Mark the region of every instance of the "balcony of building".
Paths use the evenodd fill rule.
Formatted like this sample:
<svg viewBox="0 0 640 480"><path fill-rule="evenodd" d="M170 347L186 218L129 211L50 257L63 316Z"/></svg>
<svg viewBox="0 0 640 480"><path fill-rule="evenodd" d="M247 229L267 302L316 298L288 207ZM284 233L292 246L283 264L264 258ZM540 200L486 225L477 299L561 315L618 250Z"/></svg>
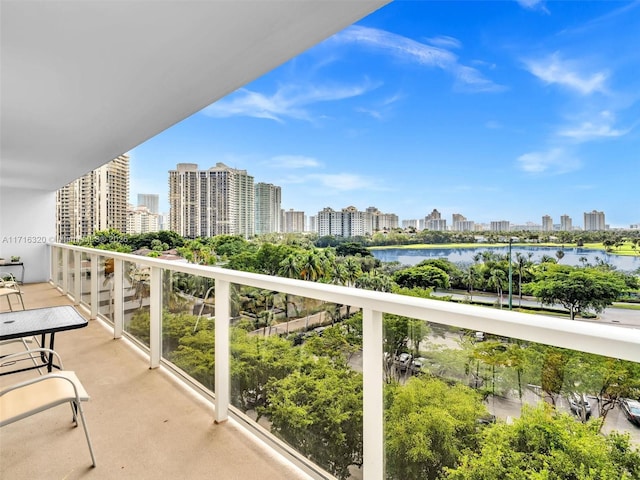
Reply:
<svg viewBox="0 0 640 480"><path fill-rule="evenodd" d="M254 414L237 403L238 350L234 351L233 318L234 289L247 287L347 306L362 312L362 358L352 368L361 372L362 412L361 450L357 452L363 467L350 466L350 478L379 479L388 477L385 469L384 340L383 314L404 316L439 332L420 352L428 356L447 345L452 353L463 333L480 331L503 340L505 345L545 345L640 363L640 330L589 323L322 284L58 244L51 247L52 282L26 285L24 295L27 308L72 303L91 320L88 328L59 333L55 344L67 367L76 371L93 397L85 406L99 466L92 470L81 432L72 432L59 416L43 414L2 429L2 474L8 478L36 477L46 471L46 477L145 478L205 478L213 473L218 478L258 478L334 478L313 458L317 452L300 452L296 444L288 444L270 432L268 416L256 423ZM501 422L518 415L523 402L510 401L506 395L494 394L485 403ZM202 363L180 361L180 345L176 347L170 310L187 323L179 335L182 346L195 346ZM640 444L639 431L616 409L607 416L605 432L616 430L629 433L634 443ZM514 380L514 371L500 367L497 374L483 376L495 391ZM211 284L214 294L186 295L183 286L188 279ZM256 343L269 332L284 334L285 323L264 328L253 337ZM543 382L540 372L533 374L525 388L533 390ZM439 372L461 370L453 363L438 365ZM287 330L306 329L303 318L297 328L287 321ZM198 336L200 332L215 333L215 338ZM176 294L183 300L176 308Z"/></svg>

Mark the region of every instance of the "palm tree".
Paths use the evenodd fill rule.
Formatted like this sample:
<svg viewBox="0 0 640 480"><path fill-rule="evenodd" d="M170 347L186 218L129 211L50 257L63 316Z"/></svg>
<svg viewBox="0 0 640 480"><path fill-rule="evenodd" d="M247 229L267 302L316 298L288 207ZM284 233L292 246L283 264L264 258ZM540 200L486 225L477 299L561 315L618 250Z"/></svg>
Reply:
<svg viewBox="0 0 640 480"><path fill-rule="evenodd" d="M344 266L346 274L345 278L347 282L347 286L352 287L355 283L357 279L362 273L359 262L353 257L349 257L344 261Z"/></svg>
<svg viewBox="0 0 640 480"><path fill-rule="evenodd" d="M300 273L303 279L310 281L315 281L322 276L323 272L323 268L322 264L318 255L315 251L311 251L304 255L301 261L301 267Z"/></svg>
<svg viewBox="0 0 640 480"><path fill-rule="evenodd" d="M489 284L495 286L499 297L499 303L501 310L502 308L503 298L502 293L503 295L503 285L506 280L506 276L504 271L498 268L493 268L490 272Z"/></svg>
<svg viewBox="0 0 640 480"><path fill-rule="evenodd" d="M531 257L533 257L533 253L529 252L526 256L519 252L516 252L516 269L518 272L518 298L519 296L518 306L522 306L522 278L529 269L533 264L531 261Z"/></svg>
<svg viewBox="0 0 640 480"><path fill-rule="evenodd" d="M279 275L283 276L287 278L293 278L300 279L300 270L298 257L293 254L289 254L280 264ZM290 295L286 293L285 304L285 318L287 321L289 317L288 312L289 311L288 306L292 303L290 300ZM294 308L296 308L295 302L293 304Z"/></svg>
<svg viewBox="0 0 640 480"><path fill-rule="evenodd" d="M565 254L563 250L557 250L555 254L556 258L557 258L558 262L559 263L561 259L565 256Z"/></svg>
<svg viewBox="0 0 640 480"><path fill-rule="evenodd" d="M476 265L470 265L465 268L464 273L464 279L467 285L467 290L469 294L470 301L472 301L473 291L474 284L477 276Z"/></svg>

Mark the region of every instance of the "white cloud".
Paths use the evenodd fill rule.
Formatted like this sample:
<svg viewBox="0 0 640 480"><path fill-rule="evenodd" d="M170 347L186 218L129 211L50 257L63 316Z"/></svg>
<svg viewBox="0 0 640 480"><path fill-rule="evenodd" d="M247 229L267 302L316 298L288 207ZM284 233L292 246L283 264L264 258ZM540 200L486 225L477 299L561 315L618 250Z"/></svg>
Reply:
<svg viewBox="0 0 640 480"><path fill-rule="evenodd" d="M435 46L445 48L461 48L462 44L459 40L453 37L447 36L436 36L438 37L427 38L427 42Z"/></svg>
<svg viewBox="0 0 640 480"><path fill-rule="evenodd" d="M582 122L578 125L564 128L558 132L558 136L568 137L581 142L603 138L613 138L626 135L632 128L623 130L614 128L615 116L609 111L602 111L595 119Z"/></svg>
<svg viewBox="0 0 640 480"><path fill-rule="evenodd" d="M235 116L245 116L270 119L281 122L286 118L312 121L312 115L306 108L316 103L335 101L359 96L377 87L366 80L360 85L288 85L280 88L271 96L245 89L241 89L227 97L207 107L202 111L205 115L221 118Z"/></svg>
<svg viewBox="0 0 640 480"><path fill-rule="evenodd" d="M550 174L561 174L576 170L580 167L580 161L575 158L563 148L554 148L547 151L539 152L532 152L524 154L517 158L519 168L528 173L535 174L547 173Z"/></svg>
<svg viewBox="0 0 640 480"><path fill-rule="evenodd" d="M519 5L526 9L531 10L539 10L549 14L548 8L547 10L545 3L545 0L516 0Z"/></svg>
<svg viewBox="0 0 640 480"><path fill-rule="evenodd" d="M484 77L481 72L473 68L460 64L456 55L443 48L444 44L443 39L449 39L447 46L451 47L453 42L460 46L459 42L450 37L440 37L440 46L427 45L406 37L378 29L354 25L334 37L339 41L364 45L384 51L401 60L418 64L427 67L438 68L453 74L459 84L463 84L467 90L484 91L493 91L502 90L503 87Z"/></svg>
<svg viewBox="0 0 640 480"><path fill-rule="evenodd" d="M337 174L316 174L308 175L308 180L319 184L323 187L330 190L346 191L363 190L379 190L384 189L375 181L377 180L364 176L355 174L343 173Z"/></svg>
<svg viewBox="0 0 640 480"><path fill-rule="evenodd" d="M586 95L596 92L605 92L605 82L608 76L606 72L600 71L590 74L580 73L577 63L572 61L562 60L557 52L547 58L538 60L531 60L525 62L528 71L548 84L558 84L567 87L580 93Z"/></svg>
<svg viewBox="0 0 640 480"><path fill-rule="evenodd" d="M313 158L309 157L293 155L283 155L274 157L267 162L270 166L278 168L294 169L305 168L316 168L321 166L320 162Z"/></svg>

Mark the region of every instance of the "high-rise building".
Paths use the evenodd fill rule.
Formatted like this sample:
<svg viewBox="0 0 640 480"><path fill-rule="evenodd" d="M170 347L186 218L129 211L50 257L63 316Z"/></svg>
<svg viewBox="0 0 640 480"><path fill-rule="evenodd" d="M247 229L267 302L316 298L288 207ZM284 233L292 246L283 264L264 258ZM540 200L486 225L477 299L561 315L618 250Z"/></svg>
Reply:
<svg viewBox="0 0 640 480"><path fill-rule="evenodd" d="M302 211L295 211L291 209L287 211L282 210L282 233L297 233L306 231L305 224L305 213Z"/></svg>
<svg viewBox="0 0 640 480"><path fill-rule="evenodd" d="M451 226L452 231L463 232L469 231L473 231L475 227L475 222L467 220L468 219L464 216L455 212L452 216L452 228Z"/></svg>
<svg viewBox="0 0 640 480"><path fill-rule="evenodd" d="M129 156L124 154L99 168L88 173L57 191L56 196L56 233L58 241L63 242L78 240L99 231L113 228L123 233L127 231L127 214L129 191Z"/></svg>
<svg viewBox="0 0 640 480"><path fill-rule="evenodd" d="M573 229L571 217L565 214L561 216L561 223L560 227L561 231L570 231Z"/></svg>
<svg viewBox="0 0 640 480"><path fill-rule="evenodd" d="M424 222L424 228L428 230L443 231L447 230L446 223L446 219L442 219L441 214L437 209L433 209L431 213L425 217Z"/></svg>
<svg viewBox="0 0 640 480"><path fill-rule="evenodd" d="M402 227L403 229L412 228L417 230L418 228L418 220L416 219L409 219L407 220L402 220Z"/></svg>
<svg viewBox="0 0 640 480"><path fill-rule="evenodd" d="M599 231L606 230L605 217L604 212L600 211L593 210L592 212L584 212L584 231Z"/></svg>
<svg viewBox="0 0 640 480"><path fill-rule="evenodd" d="M280 232L281 210L281 187L275 185L260 182L255 185L255 191L254 195L255 205L255 234L258 235L262 234Z"/></svg>
<svg viewBox="0 0 640 480"><path fill-rule="evenodd" d="M374 207L367 207L366 212L371 218L372 232L383 231L387 231L398 228L399 224L399 220L397 215L392 213L385 213L381 212L378 208Z"/></svg>
<svg viewBox="0 0 640 480"><path fill-rule="evenodd" d="M503 220L501 221L491 221L490 224L490 231L497 232L506 232L510 231L510 222L508 221Z"/></svg>
<svg viewBox="0 0 640 480"><path fill-rule="evenodd" d="M138 194L137 199L137 206L143 206L147 208L150 213L155 214L159 213L159 194Z"/></svg>
<svg viewBox="0 0 640 480"><path fill-rule="evenodd" d="M544 215L542 218L542 231L549 232L549 231L553 231L553 221L552 217L548 215Z"/></svg>
<svg viewBox="0 0 640 480"><path fill-rule="evenodd" d="M226 234L253 237L255 229L254 179L244 170L233 169L220 162L208 170L199 170L197 164L183 163L177 165L176 170L169 171L169 200L170 206L169 229L187 238L204 237Z"/></svg>
<svg viewBox="0 0 640 480"><path fill-rule="evenodd" d="M396 214L387 214L381 213L376 207L370 207L365 211L359 211L353 205L342 209L339 213L328 207L317 213L316 220L317 231L320 236L327 236L352 237L370 235L377 231L386 229L397 228L398 224L398 219Z"/></svg>
<svg viewBox="0 0 640 480"><path fill-rule="evenodd" d="M160 215L156 213L152 213L148 207L142 205L129 209L127 215L127 233L139 234L157 232L160 230Z"/></svg>

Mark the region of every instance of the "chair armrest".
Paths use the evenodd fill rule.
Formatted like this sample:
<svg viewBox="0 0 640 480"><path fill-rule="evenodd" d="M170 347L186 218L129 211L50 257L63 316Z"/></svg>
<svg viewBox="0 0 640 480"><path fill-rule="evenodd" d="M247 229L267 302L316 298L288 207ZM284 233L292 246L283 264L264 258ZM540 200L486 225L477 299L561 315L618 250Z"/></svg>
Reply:
<svg viewBox="0 0 640 480"><path fill-rule="evenodd" d="M19 420L61 404L74 401L78 406L80 401L85 401L90 398L74 372L67 371L59 373L49 374L33 378L7 387L0 392L0 426L4 426Z"/></svg>
<svg viewBox="0 0 640 480"><path fill-rule="evenodd" d="M33 355L36 354L41 355L42 353L46 353L50 355L54 355L57 359L59 368L63 370L63 365L60 357L58 353L51 349L47 348L34 348L3 356L0 357L0 367L9 365L13 363L21 357L25 357L34 358Z"/></svg>

